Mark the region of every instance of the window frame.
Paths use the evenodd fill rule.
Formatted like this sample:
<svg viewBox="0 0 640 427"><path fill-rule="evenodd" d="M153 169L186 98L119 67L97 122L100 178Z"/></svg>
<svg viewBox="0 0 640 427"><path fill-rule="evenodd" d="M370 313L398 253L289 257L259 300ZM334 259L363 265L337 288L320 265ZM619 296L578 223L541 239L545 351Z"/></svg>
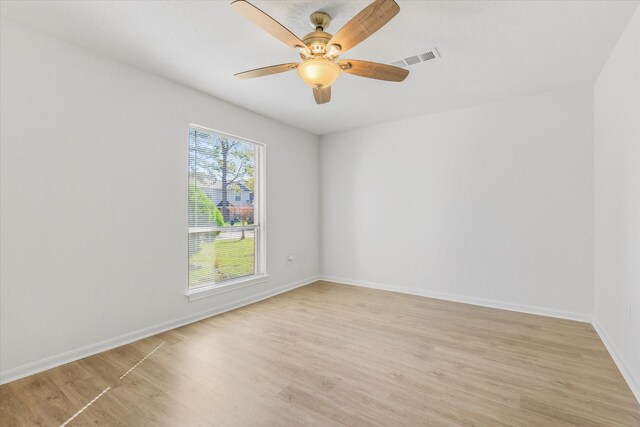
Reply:
<svg viewBox="0 0 640 427"><path fill-rule="evenodd" d="M266 243L267 238L266 217L266 144L261 142L242 137L218 130L191 123L189 123L187 135L192 130L219 135L255 145L255 168L254 175L257 184L254 189L254 224L250 226L236 227L208 227L214 229L231 229L235 230L248 229L254 230L256 243L255 252L254 274L240 277L219 283L209 283L194 287L189 287L189 252L188 248L189 242L189 234L197 231L189 227L188 216L188 203L183 204L187 210L187 250L186 271L187 275L186 284L186 297L191 301L257 284L266 282L269 276L266 268L267 264ZM189 173L187 173L187 185L184 190L188 200ZM206 231L204 227L198 227L198 232ZM187 144L187 155L189 152L189 144Z"/></svg>

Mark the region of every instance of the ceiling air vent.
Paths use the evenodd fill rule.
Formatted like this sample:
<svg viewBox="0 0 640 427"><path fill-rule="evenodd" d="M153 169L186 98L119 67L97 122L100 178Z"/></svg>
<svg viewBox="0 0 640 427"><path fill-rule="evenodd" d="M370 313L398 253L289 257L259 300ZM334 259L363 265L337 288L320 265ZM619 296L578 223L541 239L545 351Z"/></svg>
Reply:
<svg viewBox="0 0 640 427"><path fill-rule="evenodd" d="M416 55L410 56L406 58L396 61L392 62L392 65L399 67L406 67L423 62L442 58L441 57L436 47L426 52Z"/></svg>
<svg viewBox="0 0 640 427"><path fill-rule="evenodd" d="M423 62L429 60L437 58L436 57L436 53L435 55L434 51L429 51L422 54L418 55L419 59Z"/></svg>

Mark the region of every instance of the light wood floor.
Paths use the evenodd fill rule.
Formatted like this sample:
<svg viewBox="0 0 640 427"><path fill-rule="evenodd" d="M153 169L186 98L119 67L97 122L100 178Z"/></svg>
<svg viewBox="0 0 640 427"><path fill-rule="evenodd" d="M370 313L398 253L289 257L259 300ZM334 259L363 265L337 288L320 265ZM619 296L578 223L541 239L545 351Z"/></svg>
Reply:
<svg viewBox="0 0 640 427"><path fill-rule="evenodd" d="M547 426L640 425L640 407L590 324L498 310L382 291L319 282L267 300L54 369L0 387L0 425L61 425L109 386L109 390L71 421L69 425L259 426L332 425L412 426L417 425ZM121 376L157 347L156 351L120 380Z"/></svg>

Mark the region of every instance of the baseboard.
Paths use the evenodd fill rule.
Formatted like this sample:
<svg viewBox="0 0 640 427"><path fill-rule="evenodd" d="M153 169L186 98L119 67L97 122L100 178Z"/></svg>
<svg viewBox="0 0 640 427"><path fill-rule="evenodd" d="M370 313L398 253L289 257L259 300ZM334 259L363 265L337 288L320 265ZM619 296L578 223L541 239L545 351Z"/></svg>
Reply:
<svg viewBox="0 0 640 427"><path fill-rule="evenodd" d="M55 355L14 368L0 371L0 384L3 384L93 355L163 332L213 316L251 304L317 281L319 277L315 276L247 297L231 303L225 304L176 319L145 328L59 354Z"/></svg>
<svg viewBox="0 0 640 427"><path fill-rule="evenodd" d="M402 293L461 303L525 313L545 316L577 321L591 323L592 317L590 314L570 312L525 305L516 304L500 301L454 294L400 287L383 284L364 281L341 278L332 276L321 276L321 280L348 285L365 287L375 289Z"/></svg>
<svg viewBox="0 0 640 427"><path fill-rule="evenodd" d="M592 324L597 333L623 376L636 399L640 404L640 385L636 382L631 374L631 370L626 367L628 366L624 358L615 345L608 337L604 329L599 324L594 317Z"/></svg>

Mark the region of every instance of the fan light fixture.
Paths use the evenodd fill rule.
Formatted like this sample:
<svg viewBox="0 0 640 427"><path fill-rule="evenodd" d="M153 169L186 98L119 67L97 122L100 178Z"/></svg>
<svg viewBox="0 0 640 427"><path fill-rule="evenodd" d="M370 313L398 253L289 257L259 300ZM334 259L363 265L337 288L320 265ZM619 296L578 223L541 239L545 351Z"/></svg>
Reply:
<svg viewBox="0 0 640 427"><path fill-rule="evenodd" d="M342 72L353 75L380 80L395 82L402 82L410 72L406 69L386 64L367 61L350 59L339 59L340 56L379 30L399 12L400 8L394 0L374 0L350 20L334 35L325 31L331 23L331 16L323 11L313 12L309 18L311 26L315 29L300 39L288 29L264 12L245 0L233 0L230 7L288 46L297 50L303 62L291 62L254 69L235 74L237 78L248 79L296 70L306 85L312 88L314 98L317 104L325 104L331 100L331 86Z"/></svg>
<svg viewBox="0 0 640 427"><path fill-rule="evenodd" d="M333 61L320 57L319 57L303 61L297 68L298 74L307 85L313 88L325 88L331 86L341 73L341 68Z"/></svg>

